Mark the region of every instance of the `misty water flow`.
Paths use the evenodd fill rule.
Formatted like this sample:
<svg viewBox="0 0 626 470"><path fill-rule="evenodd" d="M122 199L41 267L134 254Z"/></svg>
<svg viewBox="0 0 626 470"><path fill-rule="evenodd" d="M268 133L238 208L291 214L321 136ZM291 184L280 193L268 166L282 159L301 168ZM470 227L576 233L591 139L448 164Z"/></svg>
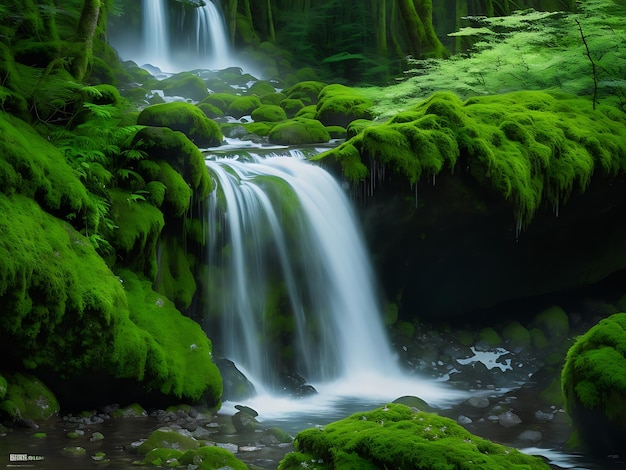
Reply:
<svg viewBox="0 0 626 470"><path fill-rule="evenodd" d="M266 416L305 408L318 414L338 399L389 401L404 395L415 395L440 404L459 395L432 380L419 379L400 369L384 328L376 285L359 225L349 201L339 183L325 170L304 160L301 152L292 150L263 156L253 153L231 157L209 156L206 164L218 187L212 195L209 212L210 228L209 267L212 299L219 299L216 313L221 321L221 346L224 356L234 361L254 383L259 395L252 403ZM299 373L321 393L316 396L290 404L279 394L281 373Z"/></svg>
<svg viewBox="0 0 626 470"><path fill-rule="evenodd" d="M213 70L222 69L236 64L231 50L229 38L222 14L216 4L209 0L202 6L195 8L178 3L165 0L142 0L141 33L138 40L122 34L112 38L112 43L124 59L130 59L141 65L151 65L158 68L163 72L172 73L198 69Z"/></svg>

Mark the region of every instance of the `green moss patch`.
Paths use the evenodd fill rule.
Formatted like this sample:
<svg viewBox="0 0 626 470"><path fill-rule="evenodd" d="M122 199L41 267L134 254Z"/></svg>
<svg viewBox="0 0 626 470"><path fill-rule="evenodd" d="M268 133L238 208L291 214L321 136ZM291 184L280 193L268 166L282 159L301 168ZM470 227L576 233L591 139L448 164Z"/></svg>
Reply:
<svg viewBox="0 0 626 470"><path fill-rule="evenodd" d="M209 93L205 82L199 77L191 72L183 72L162 80L160 83L165 95L170 96L180 96L197 101L203 100Z"/></svg>
<svg viewBox="0 0 626 470"><path fill-rule="evenodd" d="M355 89L337 84L333 84L325 87L319 94L319 101L317 105L316 114L315 118L319 120L327 126L335 125L343 127L348 127L349 123L357 119L371 119L373 116L370 110L372 103Z"/></svg>
<svg viewBox="0 0 626 470"><path fill-rule="evenodd" d="M294 443L297 452L288 454L279 465L280 470L302 468L305 461L309 468L328 469L427 468L535 469L550 469L542 459L526 455L516 450L494 443L473 435L460 426L455 421L425 412L416 412L407 406L399 404L390 404L370 412L357 413L343 420L332 423L323 428L309 429L299 433Z"/></svg>
<svg viewBox="0 0 626 470"><path fill-rule="evenodd" d="M619 313L602 320L577 340L568 352L561 376L562 387L566 402L566 407L582 440L594 450L604 453L626 448L626 313Z"/></svg>
<svg viewBox="0 0 626 470"><path fill-rule="evenodd" d="M318 121L313 119L299 118L295 118L278 124L269 132L269 139L271 143L287 145L296 145L328 142L331 137L325 127Z"/></svg>
<svg viewBox="0 0 626 470"><path fill-rule="evenodd" d="M215 122L208 118L204 112L193 104L175 102L177 103L164 103L150 106L146 108L139 114L137 124L156 127L167 127L173 130L181 131L193 142L197 145L209 147L219 145L223 138L220 128Z"/></svg>
<svg viewBox="0 0 626 470"><path fill-rule="evenodd" d="M363 173L346 167L360 163L353 158L355 148L362 162L376 161L404 176L412 184L445 168L453 168L461 157L464 167L481 184L492 189L512 204L516 222L520 228L528 225L542 202L556 208L567 200L574 190L584 191L595 171L611 176L626 169L626 117L610 107L600 106L593 112L585 99L542 92L523 91L509 94L471 98L464 102L451 93L438 93L383 125L365 128L342 146L320 155L315 159L333 158L340 162L346 174L357 176Z"/></svg>
<svg viewBox="0 0 626 470"><path fill-rule="evenodd" d="M185 465L199 465L198 470L217 470L221 469L244 470L248 469L247 465L237 459L232 453L225 449L215 446L205 446L195 450L189 450L180 458L180 462Z"/></svg>
<svg viewBox="0 0 626 470"><path fill-rule="evenodd" d="M17 373L8 375L7 390L6 394L3 399L0 399L0 411L4 416L16 421L25 420L29 420L37 422L46 420L57 414L60 409L59 404L52 392L40 381L34 375Z"/></svg>
<svg viewBox="0 0 626 470"><path fill-rule="evenodd" d="M278 122L286 120L287 116L284 110L280 106L274 105L261 105L252 112L251 117L254 121L259 122Z"/></svg>
<svg viewBox="0 0 626 470"><path fill-rule="evenodd" d="M238 96L229 104L227 109L225 113L237 119L247 115L251 115L254 110L261 106L261 100L256 96L253 95L249 96Z"/></svg>

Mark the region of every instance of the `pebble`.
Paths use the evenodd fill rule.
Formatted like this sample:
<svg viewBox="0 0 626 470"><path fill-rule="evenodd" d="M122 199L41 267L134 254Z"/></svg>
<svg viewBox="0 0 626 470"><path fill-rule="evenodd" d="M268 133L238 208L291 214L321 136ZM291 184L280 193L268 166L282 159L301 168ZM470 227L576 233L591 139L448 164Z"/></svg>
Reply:
<svg viewBox="0 0 626 470"><path fill-rule="evenodd" d="M533 442L537 442L541 440L542 438L542 433L538 431L534 430L524 430L518 437L518 439L525 441Z"/></svg>
<svg viewBox="0 0 626 470"><path fill-rule="evenodd" d="M462 415L460 415L457 419L457 423L461 425L465 425L470 424L474 421L472 419L466 416Z"/></svg>
<svg viewBox="0 0 626 470"><path fill-rule="evenodd" d="M506 411L498 416L499 423L506 428L518 425L523 421L516 414L510 411Z"/></svg>

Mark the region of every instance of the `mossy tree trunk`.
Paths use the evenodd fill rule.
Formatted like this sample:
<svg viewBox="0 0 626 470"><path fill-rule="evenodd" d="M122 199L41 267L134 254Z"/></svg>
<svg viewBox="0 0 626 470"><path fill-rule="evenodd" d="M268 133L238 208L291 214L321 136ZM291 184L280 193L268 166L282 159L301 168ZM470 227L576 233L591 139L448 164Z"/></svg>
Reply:
<svg viewBox="0 0 626 470"><path fill-rule="evenodd" d="M86 76L92 61L93 45L94 36L100 15L100 11L102 4L100 0L85 0L83 6L77 29L76 39L72 56L71 72L74 78L80 83Z"/></svg>
<svg viewBox="0 0 626 470"><path fill-rule="evenodd" d="M372 11L375 11L376 27L376 46L378 55L382 57L387 55L388 51L387 42L387 4L386 0L373 0Z"/></svg>
<svg viewBox="0 0 626 470"><path fill-rule="evenodd" d="M235 38L237 31L237 18L238 0L228 0L226 7L228 25L229 35L230 40L231 44L234 44Z"/></svg>
<svg viewBox="0 0 626 470"><path fill-rule="evenodd" d="M427 55L438 57L442 57L446 55L445 49L435 33L432 21L432 0L396 0L401 19L403 23L407 37L411 54L415 57Z"/></svg>

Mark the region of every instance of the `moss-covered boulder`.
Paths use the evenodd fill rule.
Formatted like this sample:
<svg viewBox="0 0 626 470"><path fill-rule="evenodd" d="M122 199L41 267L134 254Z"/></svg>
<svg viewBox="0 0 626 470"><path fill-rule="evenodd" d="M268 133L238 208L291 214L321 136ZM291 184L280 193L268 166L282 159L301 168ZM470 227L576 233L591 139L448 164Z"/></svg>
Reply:
<svg viewBox="0 0 626 470"><path fill-rule="evenodd" d="M269 139L271 143L286 145L296 145L328 142L331 138L326 128L318 120L303 118L294 118L294 119L282 122L273 127L269 133Z"/></svg>
<svg viewBox="0 0 626 470"><path fill-rule="evenodd" d="M325 87L319 94L316 114L315 118L319 120L324 124L328 126L336 125L346 128L353 121L357 119L372 119L373 116L370 110L372 103L353 88L338 84L333 84Z"/></svg>
<svg viewBox="0 0 626 470"><path fill-rule="evenodd" d="M296 452L288 454L279 464L279 470L297 469L312 465L319 469L369 469L388 468L419 469L424 468L539 469L546 470L550 468L541 458L533 457L473 435L460 426L455 421L425 412L417 412L402 404L390 404L370 412L357 413L345 419L329 424L323 428L309 429L299 433L294 442Z"/></svg>
<svg viewBox="0 0 626 470"><path fill-rule="evenodd" d="M196 450L189 450L181 456L180 461L183 465L194 465L199 470L218 470L222 469L247 470L248 466L239 460L229 451L220 447L214 446L203 446Z"/></svg>
<svg viewBox="0 0 626 470"><path fill-rule="evenodd" d="M274 105L261 105L252 112L251 117L255 122L278 122L286 120L287 116L284 110L280 106Z"/></svg>
<svg viewBox="0 0 626 470"><path fill-rule="evenodd" d="M571 417L583 447L602 456L621 453L626 447L626 313L619 313L602 320L578 339L568 352L561 376L562 388L566 402L566 410Z"/></svg>
<svg viewBox="0 0 626 470"><path fill-rule="evenodd" d="M192 142L201 147L216 146L220 144L223 137L219 126L213 121L207 117L203 111L196 106L189 103L163 103L145 108L140 114L137 121L139 125L158 127L167 127L174 130L183 132Z"/></svg>
<svg viewBox="0 0 626 470"><path fill-rule="evenodd" d="M160 84L165 95L170 96L180 96L197 101L203 100L209 93L207 86L203 79L191 72L183 72L167 78L161 81Z"/></svg>
<svg viewBox="0 0 626 470"><path fill-rule="evenodd" d="M261 106L261 102L259 98L253 94L249 96L237 96L229 105L225 113L237 119L238 119L244 116L251 115L254 110Z"/></svg>
<svg viewBox="0 0 626 470"><path fill-rule="evenodd" d="M237 100L237 96L231 93L213 93L206 97L200 104L206 103L216 107L222 111L222 113L226 113L230 104Z"/></svg>
<svg viewBox="0 0 626 470"><path fill-rule="evenodd" d="M265 104L280 105L281 102L287 98L285 94L281 92L273 92L275 93L271 93L264 95L260 98L262 104Z"/></svg>
<svg viewBox="0 0 626 470"><path fill-rule="evenodd" d="M318 94L325 88L327 84L319 81L303 81L295 84L282 92L290 99L299 99L306 105L314 105L318 103Z"/></svg>
<svg viewBox="0 0 626 470"><path fill-rule="evenodd" d="M58 414L60 408L57 399L47 386L34 376L30 374L15 373L6 375L6 380L0 376L0 381L4 381L4 387L0 384L0 416L15 422L37 422L44 421ZM3 387L6 393L2 394Z"/></svg>
<svg viewBox="0 0 626 470"><path fill-rule="evenodd" d="M302 100L300 99L287 98L282 100L279 104L284 110L288 117L291 118L295 116L305 106Z"/></svg>
<svg viewBox="0 0 626 470"><path fill-rule="evenodd" d="M200 447L200 443L195 439L185 435L171 428L164 427L154 431L136 450L139 455L147 455L156 449L175 449L181 453L177 455L180 457L184 451L191 450L196 450ZM154 460L154 455L151 455L150 461Z"/></svg>

